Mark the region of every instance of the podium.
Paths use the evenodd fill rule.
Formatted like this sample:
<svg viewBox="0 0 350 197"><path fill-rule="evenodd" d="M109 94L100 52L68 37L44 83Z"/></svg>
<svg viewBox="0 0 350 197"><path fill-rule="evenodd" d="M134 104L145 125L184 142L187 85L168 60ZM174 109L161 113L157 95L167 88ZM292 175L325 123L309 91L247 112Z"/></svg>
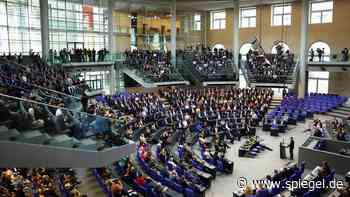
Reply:
<svg viewBox="0 0 350 197"><path fill-rule="evenodd" d="M278 127L276 128L272 128L271 126L270 135L273 136L279 136L279 128Z"/></svg>
<svg viewBox="0 0 350 197"><path fill-rule="evenodd" d="M286 159L287 158L286 155L286 149L287 147L285 143L281 142L280 145L280 159Z"/></svg>

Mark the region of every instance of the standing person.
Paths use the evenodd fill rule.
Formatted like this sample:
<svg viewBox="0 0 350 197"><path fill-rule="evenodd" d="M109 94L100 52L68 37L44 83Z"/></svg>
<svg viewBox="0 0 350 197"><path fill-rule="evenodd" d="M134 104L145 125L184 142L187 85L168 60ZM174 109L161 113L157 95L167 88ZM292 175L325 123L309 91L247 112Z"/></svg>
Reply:
<svg viewBox="0 0 350 197"><path fill-rule="evenodd" d="M310 54L310 60L308 61L313 62L315 54L313 49L311 47Z"/></svg>
<svg viewBox="0 0 350 197"><path fill-rule="evenodd" d="M96 60L96 51L93 47L92 52L92 61L95 62Z"/></svg>
<svg viewBox="0 0 350 197"><path fill-rule="evenodd" d="M282 93L283 98L287 96L287 91L284 87Z"/></svg>
<svg viewBox="0 0 350 197"><path fill-rule="evenodd" d="M344 61L349 61L349 52L348 48L344 48Z"/></svg>
<svg viewBox="0 0 350 197"><path fill-rule="evenodd" d="M320 63L322 60L322 50L319 48L317 48L316 50L318 57Z"/></svg>
<svg viewBox="0 0 350 197"><path fill-rule="evenodd" d="M326 48L322 48L321 52L322 56L321 54L322 61L324 61L325 49Z"/></svg>
<svg viewBox="0 0 350 197"><path fill-rule="evenodd" d="M294 148L295 143L293 137L291 137L290 140L290 144L288 145L290 154L290 160L294 160L293 154Z"/></svg>
<svg viewBox="0 0 350 197"><path fill-rule="evenodd" d="M88 96L85 91L84 89L82 96L81 97L81 103L83 108L83 112L87 112L88 104L89 97Z"/></svg>

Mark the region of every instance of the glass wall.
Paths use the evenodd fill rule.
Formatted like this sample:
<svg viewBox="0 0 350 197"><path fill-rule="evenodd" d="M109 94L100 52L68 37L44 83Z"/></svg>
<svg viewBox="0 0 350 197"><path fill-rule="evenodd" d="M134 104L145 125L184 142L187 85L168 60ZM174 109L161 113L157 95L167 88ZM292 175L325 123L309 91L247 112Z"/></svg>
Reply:
<svg viewBox="0 0 350 197"><path fill-rule="evenodd" d="M111 78L110 71L88 71L84 72L81 72L80 75L79 79L81 80L85 80L89 87L93 90L104 90L108 95L110 92L110 84Z"/></svg>
<svg viewBox="0 0 350 197"><path fill-rule="evenodd" d="M308 83L308 92L311 93L328 93L329 85L329 72L325 71L311 71L309 72Z"/></svg>
<svg viewBox="0 0 350 197"><path fill-rule="evenodd" d="M40 13L40 9L39 0L0 0L0 54L7 53L17 54L21 53L25 55L29 54L30 50L41 53L41 36Z"/></svg>
<svg viewBox="0 0 350 197"><path fill-rule="evenodd" d="M94 49L98 50L103 48L107 48L108 40L108 26L107 7L102 3L106 3L106 1L100 0L48 0L49 26L49 44L50 48L58 51L68 47L69 43L75 42L80 43L86 48Z"/></svg>

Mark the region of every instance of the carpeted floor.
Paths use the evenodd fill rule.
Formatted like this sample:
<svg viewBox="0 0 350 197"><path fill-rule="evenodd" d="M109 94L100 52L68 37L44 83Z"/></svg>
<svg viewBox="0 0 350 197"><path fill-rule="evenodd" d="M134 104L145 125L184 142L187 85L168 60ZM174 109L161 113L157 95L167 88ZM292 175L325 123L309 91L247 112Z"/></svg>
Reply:
<svg viewBox="0 0 350 197"><path fill-rule="evenodd" d="M298 161L298 147L303 144L310 134L310 132L306 131L310 126L311 120L308 120L304 123L300 123L296 126L289 126L289 130L285 134L281 134L277 137L270 136L270 132L263 132L261 128L257 128L257 135L262 138L265 145L273 149L273 151L265 151L261 153L255 158L238 157L238 150L241 144L245 142L243 138L240 142L236 141L227 152L227 158L234 161L234 171L232 175L228 175L218 174L215 180L213 180L211 187L206 193L206 197L230 197L234 191L238 190L237 180L243 177L247 179L249 184L254 179L259 179L264 177L268 174L272 173L274 169L280 169L288 163ZM79 176L82 180L81 188L83 193L93 197L105 196L99 187L94 177L85 169L77 169ZM279 144L284 139L286 143L289 143L290 137L293 136L295 140L294 160L292 161L288 159L282 161L279 156ZM317 115L316 118L320 118L322 120L330 119L332 117L321 115ZM289 159L289 154L287 149L287 156ZM285 196L289 196L287 193Z"/></svg>
<svg viewBox="0 0 350 197"><path fill-rule="evenodd" d="M285 134L281 134L277 137L270 136L270 132L263 132L261 128L257 128L257 135L264 139L264 144L274 150L272 151L265 151L261 153L255 158L238 157L238 150L241 144L244 143L244 139L240 142L236 141L227 152L227 158L234 161L234 171L232 175L218 175L212 183L211 188L206 193L206 197L217 197L232 196L233 192L239 189L237 182L241 177L247 178L249 184L254 179L260 179L273 172L274 169L279 169L285 166L289 162L298 162L298 147L302 145L311 133L304 131L309 128L311 120L308 120L304 123L300 123L296 126L289 126L289 130ZM288 160L281 160L279 156L279 144L283 139L288 144L291 136L293 136L295 141L294 160L292 161ZM323 115L318 115L314 116L323 120L331 118ZM289 152L287 149L287 156L289 159Z"/></svg>

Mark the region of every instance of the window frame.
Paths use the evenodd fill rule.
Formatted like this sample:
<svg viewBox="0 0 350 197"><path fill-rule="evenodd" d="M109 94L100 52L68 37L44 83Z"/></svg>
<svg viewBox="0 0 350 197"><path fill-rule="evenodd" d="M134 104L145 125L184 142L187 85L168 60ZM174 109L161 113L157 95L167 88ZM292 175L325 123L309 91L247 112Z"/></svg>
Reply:
<svg viewBox="0 0 350 197"><path fill-rule="evenodd" d="M308 52L308 60L309 60L311 56L310 57L310 53L311 49L314 49L315 53L316 53L317 48L319 47L313 45L316 45L317 43L321 44L324 44L325 46L324 48L326 49L327 46L327 51L329 48L329 53L325 54L324 53L323 60L325 62L329 62L331 61L332 53L332 49L328 43L322 40L318 40L314 42L309 45ZM314 55L316 56L314 57L317 57L317 54Z"/></svg>
<svg viewBox="0 0 350 197"><path fill-rule="evenodd" d="M224 10L217 10L215 11L211 11L210 14L210 29L213 30L222 30L226 29L226 11ZM214 18L214 15L218 13L224 13L225 17L223 18ZM219 22L219 26L217 27L214 25L216 21Z"/></svg>
<svg viewBox="0 0 350 197"><path fill-rule="evenodd" d="M196 31L201 31L201 27L202 15L200 14L194 14L193 21L193 30ZM196 16L200 17L198 18L200 19L196 19Z"/></svg>
<svg viewBox="0 0 350 197"><path fill-rule="evenodd" d="M333 23L333 19L334 1L332 0L312 0L314 1L310 1L309 6L309 24L329 24ZM330 9L319 10L313 11L312 8L314 4L324 3L328 3L326 2L331 2L332 4L332 8ZM324 19L324 13L328 13L326 12L331 12L331 20L329 22L325 22ZM313 17L313 14L320 14L320 20L316 22L314 22L312 21Z"/></svg>
<svg viewBox="0 0 350 197"><path fill-rule="evenodd" d="M239 24L240 28L256 28L257 18L257 8L255 7L242 7L241 9L240 7L239 20ZM248 11L249 10L255 10L255 15L253 16L246 16L244 17L242 16L244 11ZM248 19L248 26L242 26L242 23L243 19ZM251 25L252 19L255 19L255 26Z"/></svg>
<svg viewBox="0 0 350 197"><path fill-rule="evenodd" d="M66 47L67 42L82 42L86 45L83 47L92 49L99 50L103 48L108 48L108 43L107 39L108 35L108 27L107 29L108 20L106 20L106 13L107 7L100 4L101 0L96 0L96 2L92 4L89 4L85 2L68 2L64 0L49 0L48 10L49 32L49 48L58 51ZM84 10L84 9L90 10L88 14ZM59 39L55 36L60 33ZM92 17L92 22L90 22L90 17ZM69 36L75 34L79 36Z"/></svg>
<svg viewBox="0 0 350 197"><path fill-rule="evenodd" d="M315 86L316 91L315 92L311 91L310 90L310 85L308 88L308 93L328 93L329 91L329 80L330 72L326 71L310 71L308 75L308 84L310 84L310 81L314 80L316 83L316 88ZM327 91L320 91L320 82L326 82L327 80L328 86L328 87ZM323 72L328 74L327 77L322 76ZM311 72L314 72L316 76L311 77L309 76L313 73ZM318 75L320 76L317 76Z"/></svg>
<svg viewBox="0 0 350 197"><path fill-rule="evenodd" d="M28 55L30 50L34 52L42 53L41 31L40 14L40 9L39 5L37 1L28 0L18 1L8 0L4 0L0 2L1 6L1 22L0 27L1 31L0 40L1 44L0 53L10 54L21 53L24 55Z"/></svg>
<svg viewBox="0 0 350 197"><path fill-rule="evenodd" d="M291 26L292 24L292 19L293 7L291 3L287 3L289 4L275 4L271 6L271 26L275 27L282 26ZM277 7L282 7L283 10L281 14L276 14L275 12L275 8L279 8ZM282 18L281 22L283 23L281 24L275 24L275 17L280 17ZM286 16L290 16L290 24L286 24L285 17ZM286 13L285 11L285 7L290 7L290 13Z"/></svg>

